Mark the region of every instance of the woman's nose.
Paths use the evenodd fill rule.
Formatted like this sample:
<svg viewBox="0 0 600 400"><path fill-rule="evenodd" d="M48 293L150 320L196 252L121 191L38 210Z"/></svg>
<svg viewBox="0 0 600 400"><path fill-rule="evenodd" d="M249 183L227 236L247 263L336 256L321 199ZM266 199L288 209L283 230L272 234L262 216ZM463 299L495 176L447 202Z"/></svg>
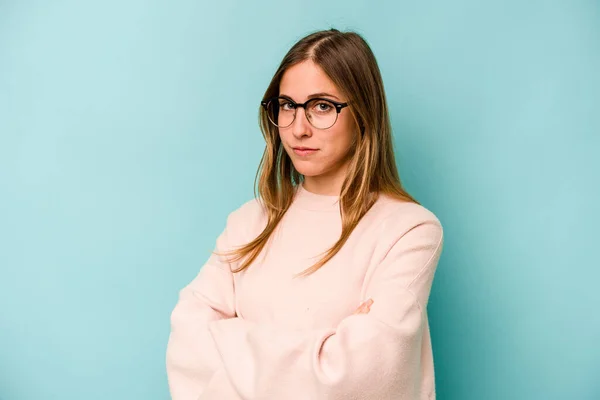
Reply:
<svg viewBox="0 0 600 400"><path fill-rule="evenodd" d="M307 118L305 109L298 107L296 110L296 114L295 119L292 125L292 132L295 137L300 138L304 136L312 136L312 132L311 128L312 128Z"/></svg>

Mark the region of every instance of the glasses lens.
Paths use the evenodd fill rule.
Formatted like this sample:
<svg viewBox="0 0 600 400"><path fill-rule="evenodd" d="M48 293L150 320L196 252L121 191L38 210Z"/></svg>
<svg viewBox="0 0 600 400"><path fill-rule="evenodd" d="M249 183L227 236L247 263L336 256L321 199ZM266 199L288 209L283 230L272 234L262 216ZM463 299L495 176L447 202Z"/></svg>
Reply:
<svg viewBox="0 0 600 400"><path fill-rule="evenodd" d="M307 104L306 111L309 122L317 129L327 129L334 125L337 119L338 114L334 104L325 100L316 99L311 101Z"/></svg>
<svg viewBox="0 0 600 400"><path fill-rule="evenodd" d="M305 113L308 120L316 129L327 129L333 126L337 122L338 114L335 105L330 101L318 99L314 99L307 103ZM288 127L293 123L296 116L296 111L295 104L287 98L278 98L269 101L266 108L269 120L276 126L280 128L284 128Z"/></svg>
<svg viewBox="0 0 600 400"><path fill-rule="evenodd" d="M289 99L281 98L270 100L267 106L267 111L268 117L271 122L278 127L283 128L291 125L294 120L296 111L292 102L291 103Z"/></svg>

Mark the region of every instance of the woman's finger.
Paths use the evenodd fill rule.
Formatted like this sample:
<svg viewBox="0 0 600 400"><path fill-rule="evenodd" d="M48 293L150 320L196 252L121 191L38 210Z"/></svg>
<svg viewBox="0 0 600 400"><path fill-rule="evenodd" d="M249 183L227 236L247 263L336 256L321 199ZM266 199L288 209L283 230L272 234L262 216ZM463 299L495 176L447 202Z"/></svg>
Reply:
<svg viewBox="0 0 600 400"><path fill-rule="evenodd" d="M370 307L373 303L373 301L372 299L368 299L368 300L362 303L357 309L354 314L366 314L370 311Z"/></svg>
<svg viewBox="0 0 600 400"><path fill-rule="evenodd" d="M363 314L369 311L368 310L368 309L362 305L353 313L356 314Z"/></svg>

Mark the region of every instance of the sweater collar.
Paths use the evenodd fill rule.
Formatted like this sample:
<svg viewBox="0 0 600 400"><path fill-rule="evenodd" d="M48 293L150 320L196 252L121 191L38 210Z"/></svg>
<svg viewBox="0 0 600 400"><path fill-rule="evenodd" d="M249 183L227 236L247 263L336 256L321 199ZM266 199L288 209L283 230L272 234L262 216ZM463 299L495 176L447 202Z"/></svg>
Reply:
<svg viewBox="0 0 600 400"><path fill-rule="evenodd" d="M326 195L316 194L305 189L301 182L297 187L296 194L294 200L294 205L304 209L316 211L339 211L339 196Z"/></svg>

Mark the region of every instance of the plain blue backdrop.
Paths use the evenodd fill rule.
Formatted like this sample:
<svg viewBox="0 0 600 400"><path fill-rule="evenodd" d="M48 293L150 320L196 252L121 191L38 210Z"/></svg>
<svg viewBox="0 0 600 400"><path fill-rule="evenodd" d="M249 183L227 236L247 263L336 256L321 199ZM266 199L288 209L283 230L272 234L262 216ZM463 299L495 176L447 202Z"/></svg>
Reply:
<svg viewBox="0 0 600 400"><path fill-rule="evenodd" d="M439 400L600 400L600 264L598 260L600 212L600 3L596 1L419 1L150 1L0 0L0 400L60 399L67 400L168 399L164 360L170 317L179 290L193 278L209 255L228 213L252 197L254 175L264 146L257 122L259 101L282 56L297 39L314 30L332 27L355 30L364 35L377 55L386 85L401 176L409 191L442 219L447 240L429 303Z"/></svg>

